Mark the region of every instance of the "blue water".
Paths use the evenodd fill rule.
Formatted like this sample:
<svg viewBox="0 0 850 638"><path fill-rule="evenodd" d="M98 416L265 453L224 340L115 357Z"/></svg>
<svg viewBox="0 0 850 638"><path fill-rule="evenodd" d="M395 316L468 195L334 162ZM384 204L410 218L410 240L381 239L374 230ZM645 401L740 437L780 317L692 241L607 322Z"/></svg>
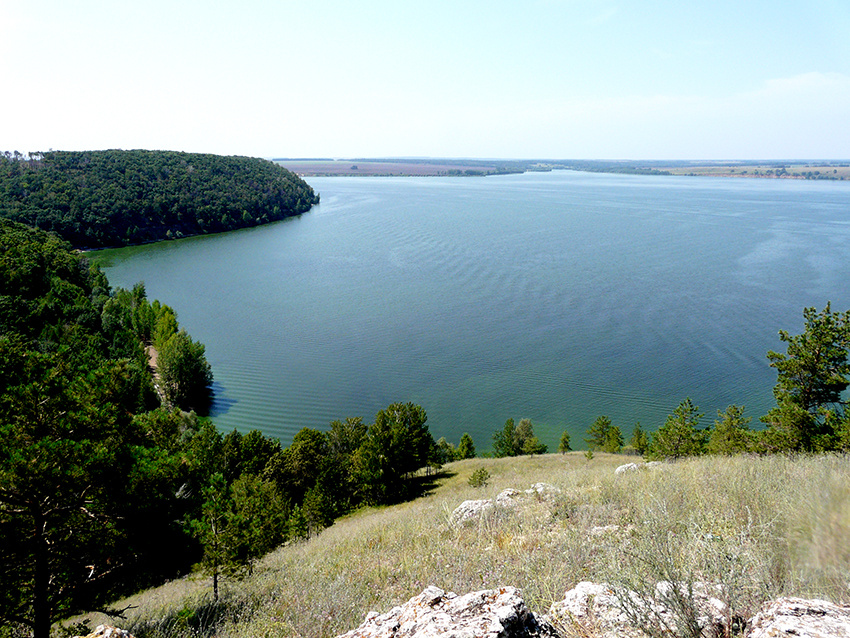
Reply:
<svg viewBox="0 0 850 638"><path fill-rule="evenodd" d="M850 184L776 180L607 175L563 171L478 178L310 178L323 203L301 217L250 230L104 252L110 282L127 287L144 280L149 294L176 308L181 325L204 344L216 378L214 420L222 430L258 428L287 444L301 427L326 428L332 419L362 415L367 421L392 401L415 401L427 410L431 432L455 442L468 431L481 451L490 447L492 433L509 417L530 417L540 438L554 450L561 431L570 430L575 448L593 419L604 413L628 435L636 421L653 431L685 396L701 407L708 425L729 403L744 404L755 422L770 408L775 375L765 356L769 349L782 350L778 330L801 331L804 306L850 308Z"/></svg>

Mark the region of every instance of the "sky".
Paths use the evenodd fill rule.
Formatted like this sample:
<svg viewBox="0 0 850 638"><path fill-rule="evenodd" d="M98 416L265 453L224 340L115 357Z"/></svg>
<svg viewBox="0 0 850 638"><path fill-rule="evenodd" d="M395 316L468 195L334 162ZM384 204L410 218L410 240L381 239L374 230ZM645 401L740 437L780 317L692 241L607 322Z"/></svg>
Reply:
<svg viewBox="0 0 850 638"><path fill-rule="evenodd" d="M846 0L711 0L431 0L427 1L235 0L0 0L0 151L90 150L139 148L267 157L311 158L402 157L608 159L850 159L850 2Z"/></svg>

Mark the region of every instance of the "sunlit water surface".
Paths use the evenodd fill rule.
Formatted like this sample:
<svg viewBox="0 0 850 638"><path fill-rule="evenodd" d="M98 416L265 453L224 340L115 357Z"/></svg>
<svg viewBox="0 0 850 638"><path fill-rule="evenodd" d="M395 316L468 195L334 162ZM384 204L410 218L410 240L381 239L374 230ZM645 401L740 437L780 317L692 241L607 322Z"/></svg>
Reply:
<svg viewBox="0 0 850 638"><path fill-rule="evenodd" d="M326 428L332 419L362 415L369 423L377 411L394 401L413 401L425 407L432 433L455 442L468 431L481 451L490 448L492 434L509 417L531 417L542 440L554 450L561 430L570 430L576 448L594 417L605 413L628 435L636 420L651 431L687 396L703 409L707 426L728 403L744 404L755 425L771 404L775 375L765 356L769 349L782 349L777 330L800 331L804 306L850 308L850 184L778 180L629 176L559 172L477 178L310 178L323 203L301 217L255 229L99 253L112 284L127 287L144 280L149 296L175 307L181 325L204 344L215 375L214 420L221 429L259 429L288 443L301 427Z"/></svg>

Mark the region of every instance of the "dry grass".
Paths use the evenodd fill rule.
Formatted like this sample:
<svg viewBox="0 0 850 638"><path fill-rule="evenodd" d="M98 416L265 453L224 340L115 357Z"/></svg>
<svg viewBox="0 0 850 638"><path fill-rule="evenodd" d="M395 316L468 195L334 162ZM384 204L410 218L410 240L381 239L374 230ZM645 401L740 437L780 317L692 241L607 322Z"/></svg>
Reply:
<svg viewBox="0 0 850 638"><path fill-rule="evenodd" d="M227 585L228 592L219 606L210 606L207 582L188 579L137 595L128 601L139 606L126 621L118 621L142 638L157 636L216 635L223 638L275 636L335 636L357 626L369 610L385 611L417 594L430 583L459 593L508 585L520 587L531 609L542 613L580 580L601 580L633 586L666 578L721 582L734 613L748 618L763 601L781 595L817 596L839 602L850 601L850 462L846 457L700 458L615 477L613 469L628 458L599 454L589 461L580 453L522 458L462 461L448 467L452 473L432 495L399 506L355 513L307 542L284 547L266 557L249 579ZM530 498L522 508L495 510L475 523L457 528L449 524L450 513L465 499L492 498L506 488L526 489L535 482L548 482L562 491L552 502ZM492 475L487 487L475 489L466 482L473 471L483 465ZM210 618L205 627L198 609ZM593 529L613 525L618 529Z"/></svg>

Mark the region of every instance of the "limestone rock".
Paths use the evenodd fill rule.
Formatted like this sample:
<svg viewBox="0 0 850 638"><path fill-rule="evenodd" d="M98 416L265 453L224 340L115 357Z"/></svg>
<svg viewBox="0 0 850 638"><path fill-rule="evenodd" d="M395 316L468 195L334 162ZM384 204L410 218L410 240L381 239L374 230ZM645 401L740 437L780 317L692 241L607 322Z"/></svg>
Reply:
<svg viewBox="0 0 850 638"><path fill-rule="evenodd" d="M621 607L615 592L606 584L583 581L566 593L564 599L553 604L549 613L549 618L559 626L565 628L569 634L575 633L579 635L594 635L598 633L605 638L636 638L642 635L639 630L630 627L628 617Z"/></svg>
<svg viewBox="0 0 850 638"><path fill-rule="evenodd" d="M811 600L796 598L781 598L764 606L761 611L748 623L749 631L746 638L850 638L850 606L841 606L822 600Z"/></svg>
<svg viewBox="0 0 850 638"><path fill-rule="evenodd" d="M636 472L640 470L638 464L632 462L617 467L615 470L615 474L620 475L631 472Z"/></svg>
<svg viewBox="0 0 850 638"><path fill-rule="evenodd" d="M406 603L384 614L370 612L361 626L338 638L430 638L440 636L455 638L557 638L555 631L547 622L538 619L527 608L518 591L512 587L474 592L462 596L431 586Z"/></svg>
<svg viewBox="0 0 850 638"><path fill-rule="evenodd" d="M532 497L537 501L551 501L560 491L557 487L544 483L536 483L524 492L510 488L504 490L493 499L473 500L464 501L452 512L449 521L452 526L462 525L478 519L485 514L496 507L505 509L518 507L525 502L529 502Z"/></svg>
<svg viewBox="0 0 850 638"><path fill-rule="evenodd" d="M534 496L546 500L550 499L556 495L561 493L561 490L551 484L539 482L532 485L530 489L525 491L525 495Z"/></svg>
<svg viewBox="0 0 850 638"><path fill-rule="evenodd" d="M128 631L109 625L98 625L94 631L86 636L76 636L73 638L134 638Z"/></svg>
<svg viewBox="0 0 850 638"><path fill-rule="evenodd" d="M662 580L656 586L652 596L644 596L632 591L616 591L605 583L582 582L566 593L564 599L552 605L549 615L553 622L571 632L598 634L605 638L637 638L644 635L635 620L638 616L643 622L658 629L663 633L676 632L677 616L669 604L676 585ZM727 606L715 596L720 594L717 587L701 583L694 583L692 587L694 605L698 614L697 621L706 636L713 635L716 629L725 625L727 617ZM679 584L679 591L685 593L683 586Z"/></svg>
<svg viewBox="0 0 850 638"><path fill-rule="evenodd" d="M487 499L481 500L469 500L465 501L454 510L450 518L450 523L454 526L458 526L478 518L486 512L494 508L494 501Z"/></svg>
<svg viewBox="0 0 850 638"><path fill-rule="evenodd" d="M495 499L496 504L502 507L512 507L518 504L518 500L522 495L518 490L509 488L502 491Z"/></svg>

